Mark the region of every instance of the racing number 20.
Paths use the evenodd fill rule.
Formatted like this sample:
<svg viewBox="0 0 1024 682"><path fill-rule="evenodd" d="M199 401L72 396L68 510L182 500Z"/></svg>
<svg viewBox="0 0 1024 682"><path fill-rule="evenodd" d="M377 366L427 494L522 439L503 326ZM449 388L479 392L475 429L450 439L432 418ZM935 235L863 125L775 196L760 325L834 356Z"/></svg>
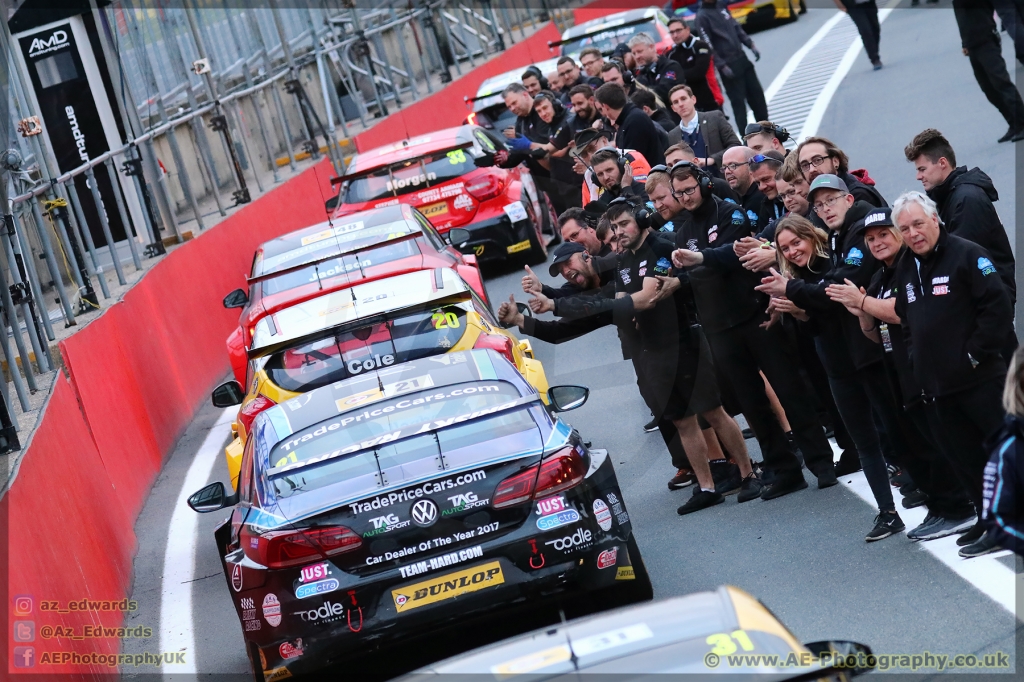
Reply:
<svg viewBox="0 0 1024 682"><path fill-rule="evenodd" d="M734 654L737 650L737 642L744 651L751 651L755 648L753 643L745 631L741 630L737 630L730 633L720 633L711 635L706 638L706 643L714 647L711 652L720 656Z"/></svg>
<svg viewBox="0 0 1024 682"><path fill-rule="evenodd" d="M458 316L452 312L442 313L444 312L437 312L432 315L432 322L435 329L452 328L456 328L460 327L460 322Z"/></svg>

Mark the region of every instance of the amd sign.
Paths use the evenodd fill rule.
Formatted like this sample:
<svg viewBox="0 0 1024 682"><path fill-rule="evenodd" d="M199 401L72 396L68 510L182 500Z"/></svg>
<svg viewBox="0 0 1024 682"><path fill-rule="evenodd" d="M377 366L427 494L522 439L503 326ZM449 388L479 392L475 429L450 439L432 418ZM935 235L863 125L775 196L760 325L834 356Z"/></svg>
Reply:
<svg viewBox="0 0 1024 682"><path fill-rule="evenodd" d="M69 45L68 35L66 31L58 29L53 32L49 37L45 39L38 37L34 38L29 46L28 57L32 58L70 46Z"/></svg>

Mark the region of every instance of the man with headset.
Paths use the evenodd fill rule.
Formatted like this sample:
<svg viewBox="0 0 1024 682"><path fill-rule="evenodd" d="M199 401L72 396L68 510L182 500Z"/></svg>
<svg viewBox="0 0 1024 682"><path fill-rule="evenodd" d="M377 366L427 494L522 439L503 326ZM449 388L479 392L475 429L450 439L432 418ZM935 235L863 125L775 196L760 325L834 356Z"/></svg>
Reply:
<svg viewBox="0 0 1024 682"><path fill-rule="evenodd" d="M602 192L601 186L597 182L591 163L593 154L602 149L614 149L629 162L633 178L637 182L645 182L650 165L644 156L634 149L618 149L612 143L614 134L604 129L590 129L580 130L575 136L574 168L576 172L583 175L582 198L582 205L585 206L592 201L598 200Z"/></svg>
<svg viewBox="0 0 1024 682"><path fill-rule="evenodd" d="M761 326L766 320L767 298L754 289L760 283L757 274L743 269L732 248L732 241L751 236L750 222L740 207L712 196L710 176L696 165L680 163L672 169L673 188L684 209L676 222L676 250L671 254L674 266L686 269L700 320L719 366L728 379L746 418L757 436L764 458L764 466L775 474L772 484L764 489L762 499L772 499L807 487L799 462L790 448L782 428L773 414L761 375L762 371L778 396L792 427L796 444L802 451L807 468L817 476L819 489L836 485L832 451L817 417L810 391L798 371L799 362L794 349L778 325L767 329Z"/></svg>
<svg viewBox="0 0 1024 682"><path fill-rule="evenodd" d="M597 200L607 205L616 198L623 197L644 205L648 200L644 184L635 180L633 174L629 160L616 149L601 149L591 157L591 167L594 175L601 189Z"/></svg>
<svg viewBox="0 0 1024 682"><path fill-rule="evenodd" d="M743 136L744 144L758 154L763 154L770 149L785 155L789 153L783 144L791 138L787 130L769 121L759 121L759 122L747 124Z"/></svg>

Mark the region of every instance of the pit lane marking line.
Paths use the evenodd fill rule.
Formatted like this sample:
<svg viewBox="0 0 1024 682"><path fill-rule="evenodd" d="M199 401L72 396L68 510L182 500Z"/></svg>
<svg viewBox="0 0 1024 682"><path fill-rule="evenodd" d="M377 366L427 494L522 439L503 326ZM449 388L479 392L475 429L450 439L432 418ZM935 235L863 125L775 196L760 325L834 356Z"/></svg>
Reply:
<svg viewBox="0 0 1024 682"><path fill-rule="evenodd" d="M198 514L186 505L188 497L208 482L215 464L226 442L225 426L231 423L238 412L236 407L224 409L199 448L185 476L172 512L164 558L161 585L160 630L160 652L186 652L186 664L162 665L161 673L196 674L195 641L193 627L193 605L192 584L195 579L195 559L198 536Z"/></svg>
<svg viewBox="0 0 1024 682"><path fill-rule="evenodd" d="M959 548L956 544L957 534L934 540L915 542L920 549L927 552L998 605L1015 616L1019 620L1024 620L1016 609L1016 589L1017 577L1014 570L999 561L999 557L1012 556L1012 552L1004 551L969 559L961 558L958 554ZM876 503L862 470L853 474L838 477L841 483L875 509ZM908 531L923 522L927 512L924 506L907 509L898 504L897 510ZM888 538L880 542L913 542L902 532L895 538ZM837 458L841 452L831 439ZM898 503L901 497L894 488L894 498Z"/></svg>

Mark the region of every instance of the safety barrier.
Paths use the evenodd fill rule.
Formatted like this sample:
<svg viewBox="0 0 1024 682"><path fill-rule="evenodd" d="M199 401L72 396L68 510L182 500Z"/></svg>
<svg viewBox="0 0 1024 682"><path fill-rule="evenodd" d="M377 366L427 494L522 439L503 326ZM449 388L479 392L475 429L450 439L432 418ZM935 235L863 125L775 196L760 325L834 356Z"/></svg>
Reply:
<svg viewBox="0 0 1024 682"><path fill-rule="evenodd" d="M8 596L32 596L36 625L74 627L78 633L84 625L120 625L123 613L89 609L59 614L39 611L43 601L57 601L63 606L80 599L119 601L129 592L136 541L133 525L164 460L213 385L230 369L223 342L237 322L237 311L222 308L221 296L243 284L256 246L267 239L325 220L320 191L329 192L330 164L326 159L167 256L119 301L60 346L70 381L59 375L40 425L1 504L9 525ZM36 659L46 650L117 653L117 640L42 640L36 635ZM99 662L93 666L37 666L48 672L80 673L90 667L95 675L111 671ZM13 673L14 641L2 648L6 660L0 667ZM10 609L12 628L18 613Z"/></svg>

